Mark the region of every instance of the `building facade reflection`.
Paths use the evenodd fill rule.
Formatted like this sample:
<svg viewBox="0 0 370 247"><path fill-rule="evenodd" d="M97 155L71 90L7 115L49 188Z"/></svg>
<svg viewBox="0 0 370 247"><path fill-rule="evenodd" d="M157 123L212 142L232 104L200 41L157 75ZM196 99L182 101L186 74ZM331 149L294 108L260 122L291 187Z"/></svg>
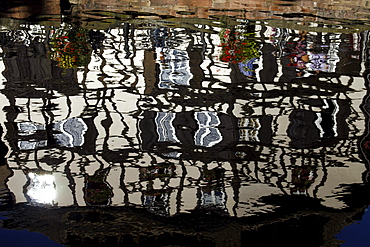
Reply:
<svg viewBox="0 0 370 247"><path fill-rule="evenodd" d="M276 206L261 202L262 197L272 195L299 195L320 199L324 207L341 208L347 206L335 194L343 182L358 183L365 166L355 151L360 127L364 125L359 99L363 97L361 73L365 54L360 52L367 41L367 33L335 35L323 33L306 33L254 23L248 30L256 41L250 51L257 54L252 65L241 71L239 62L219 60L222 48L219 35L221 28L209 26L209 33L187 28L160 28L153 40L145 40L145 34L155 33L157 29L125 23L122 27L101 31L83 31L77 26L79 33L88 33L92 52L85 69L74 66L65 68L46 55L52 33L46 30L36 35L7 37L2 44L5 83L2 93L6 98L6 141L11 149L7 162L13 173L7 184L17 203L23 202L64 206L117 206L138 205L155 214L169 215L196 210L214 210L222 215L245 216L274 211ZM185 39L180 42L165 32L177 34ZM351 50L353 56L345 58L344 49ZM345 45L348 38L352 38L352 46ZM138 49L135 44L145 44L144 48ZM342 58L349 62L342 65Z"/></svg>

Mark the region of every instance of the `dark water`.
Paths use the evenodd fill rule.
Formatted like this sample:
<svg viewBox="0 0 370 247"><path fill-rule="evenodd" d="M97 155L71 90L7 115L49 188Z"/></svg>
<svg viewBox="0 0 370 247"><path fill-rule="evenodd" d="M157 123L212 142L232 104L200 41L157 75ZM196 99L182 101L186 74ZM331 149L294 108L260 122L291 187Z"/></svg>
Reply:
<svg viewBox="0 0 370 247"><path fill-rule="evenodd" d="M340 4L315 3L314 7L295 2L276 2L269 4L206 1L187 5L181 2L127 2L82 1L75 6L63 1L61 6L51 1L32 2L15 1L4 4L0 22L1 73L0 96L1 157L0 182L1 238L7 246L267 246L281 243L288 246L368 246L370 191L368 177L370 148L369 127L369 37L366 2L356 7Z"/></svg>

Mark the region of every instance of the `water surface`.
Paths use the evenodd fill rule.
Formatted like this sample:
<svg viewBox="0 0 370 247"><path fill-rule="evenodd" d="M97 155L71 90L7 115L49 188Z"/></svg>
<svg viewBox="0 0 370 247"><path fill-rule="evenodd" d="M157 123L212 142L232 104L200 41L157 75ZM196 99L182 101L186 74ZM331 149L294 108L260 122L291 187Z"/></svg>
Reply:
<svg viewBox="0 0 370 247"><path fill-rule="evenodd" d="M367 11L365 2L358 7L317 3L313 6L292 2L268 3L251 5L246 3L213 2L199 4L140 2L129 5L122 1L108 4L104 1L86 2L60 6L47 1L40 4L43 8L34 12L35 7L20 1L18 6L8 5L0 21L1 75L0 114L4 159L1 169L1 206L8 217L2 221L3 228L17 230L25 229L42 233L60 244L69 246L93 244L143 246L153 243L157 245L220 246L268 245L289 239L287 247L310 235L307 246L340 245L342 237L335 236L347 225L360 218L368 204L369 135L368 130L368 60L369 34L366 21ZM21 17L15 8L26 9ZM263 236L273 234L269 240Z"/></svg>

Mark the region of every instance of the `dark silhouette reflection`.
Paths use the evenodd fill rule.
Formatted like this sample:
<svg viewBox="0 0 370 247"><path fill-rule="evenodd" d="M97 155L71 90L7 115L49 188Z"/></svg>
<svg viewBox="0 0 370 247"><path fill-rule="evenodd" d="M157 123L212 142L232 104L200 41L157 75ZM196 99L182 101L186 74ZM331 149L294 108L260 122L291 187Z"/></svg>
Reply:
<svg viewBox="0 0 370 247"><path fill-rule="evenodd" d="M110 169L108 168L105 169L96 171L94 175L90 176L87 175L85 179L85 185L83 189L84 195L84 199L87 205L92 206L97 206L110 205L111 201L111 197L113 196L112 188L106 180Z"/></svg>
<svg viewBox="0 0 370 247"><path fill-rule="evenodd" d="M282 223L274 223L270 225L266 225L262 227L257 231L248 231L242 232L242 244L246 244L266 246L272 245L277 242L281 243L284 242L286 246L296 246L297 242L301 246L320 246L326 244L322 236L324 230L323 226L328 222L328 218L323 216L313 215L309 215L311 216L302 217L298 219L290 219ZM308 239L307 236L312 236ZM287 231L290 234L286 234ZM303 238L306 241L302 241Z"/></svg>
<svg viewBox="0 0 370 247"><path fill-rule="evenodd" d="M5 157L8 151L8 147L4 144L4 142L0 140L0 210L4 208L6 209L15 203L15 199L13 194L12 193L9 189L6 183L7 183L9 177L12 176L12 172L9 168L6 161ZM3 129L1 125L0 127L0 137L4 136L3 135Z"/></svg>
<svg viewBox="0 0 370 247"><path fill-rule="evenodd" d="M315 167L311 167L305 166L307 167L297 167L292 169L292 187L290 190L292 194L304 195L306 194L309 187L315 182L315 178L317 177L317 172Z"/></svg>
<svg viewBox="0 0 370 247"><path fill-rule="evenodd" d="M292 140L291 145L295 147L302 148L306 148L311 146L317 143L319 135L319 131L314 124L314 119L315 121L316 114L313 112L302 110L293 111L290 117L291 124L288 129L288 133Z"/></svg>
<svg viewBox="0 0 370 247"><path fill-rule="evenodd" d="M0 144L0 165L2 166L6 164L6 162L5 155L6 155L8 151L8 147L4 144L5 143L1 141ZM0 135L2 138L4 131L3 133L3 129L1 125L0 128Z"/></svg>

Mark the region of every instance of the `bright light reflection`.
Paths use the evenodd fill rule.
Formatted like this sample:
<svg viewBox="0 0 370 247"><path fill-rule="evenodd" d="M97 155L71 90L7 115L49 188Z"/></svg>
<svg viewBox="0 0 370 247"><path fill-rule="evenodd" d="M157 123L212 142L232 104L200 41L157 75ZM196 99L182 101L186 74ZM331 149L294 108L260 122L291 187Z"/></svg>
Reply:
<svg viewBox="0 0 370 247"><path fill-rule="evenodd" d="M31 181L30 182L27 193L31 200L33 202L45 204L53 204L53 202L56 197L56 189L54 181L54 176L49 174L39 175L35 173L29 173L28 175Z"/></svg>

